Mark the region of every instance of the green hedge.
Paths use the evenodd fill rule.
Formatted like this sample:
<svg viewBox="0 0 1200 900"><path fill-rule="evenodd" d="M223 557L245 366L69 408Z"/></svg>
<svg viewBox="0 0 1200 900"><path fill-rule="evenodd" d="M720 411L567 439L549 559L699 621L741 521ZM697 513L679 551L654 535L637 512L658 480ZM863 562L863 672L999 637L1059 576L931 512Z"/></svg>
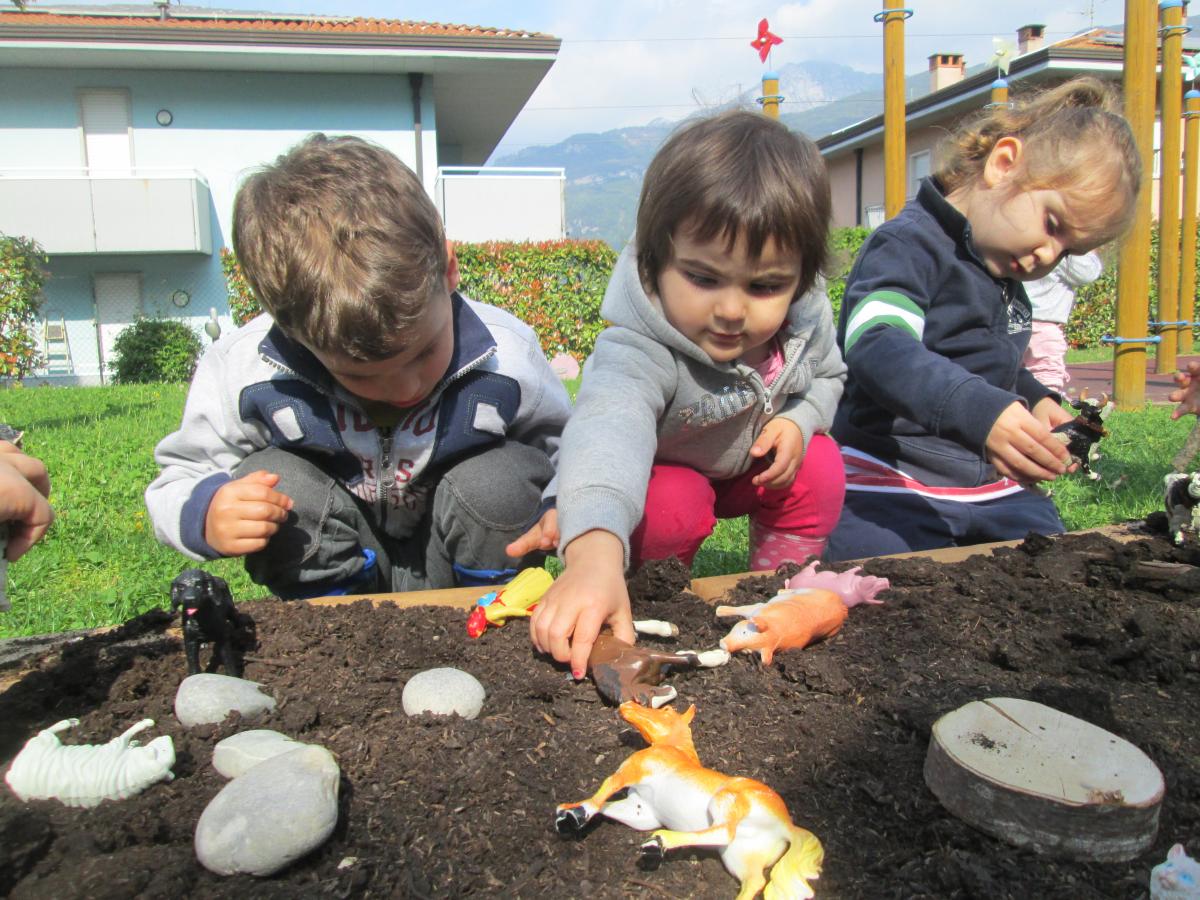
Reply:
<svg viewBox="0 0 1200 900"><path fill-rule="evenodd" d="M0 378L19 379L39 366L42 360L38 330L41 306L43 301L42 287L47 276L44 267L48 260L37 241L21 237L0 235Z"/></svg>
<svg viewBox="0 0 1200 900"><path fill-rule="evenodd" d="M1101 346L1099 338L1105 334L1116 335L1117 278L1118 248L1114 245L1105 250L1105 269L1100 279L1077 292L1075 305L1065 331L1071 348L1087 348ZM1156 223L1152 229L1148 308L1148 320L1158 321L1158 265L1159 231ZM1196 256L1196 274L1195 297L1200 299L1200 242L1198 242ZM1182 310L1177 318L1183 320L1194 320L1194 309ZM1200 338L1200 328L1193 327L1194 339Z"/></svg>
<svg viewBox="0 0 1200 900"><path fill-rule="evenodd" d="M1101 347L1101 336L1116 334L1117 270L1118 247L1114 244L1103 252L1106 267L1097 281L1080 289L1066 330L1069 345L1076 349ZM837 319L845 289L845 279L861 246L870 232L864 228L843 228L832 231L833 262L828 282L828 292ZM1158 320L1158 230L1156 225L1152 232L1149 296L1149 320ZM1200 241L1197 242L1196 295L1200 299ZM1192 311L1185 310L1178 318L1190 319ZM1200 328L1194 328L1194 333L1200 342Z"/></svg>
<svg viewBox="0 0 1200 900"><path fill-rule="evenodd" d="M505 309L532 327L538 335L544 350L549 357L561 352L582 360L589 355L605 323L600 316L600 308L606 286L616 259L616 252L605 242L564 240L538 243L495 242L456 245L461 275L461 290L473 299Z"/></svg>
<svg viewBox="0 0 1200 900"><path fill-rule="evenodd" d="M114 341L114 358L110 366L116 384L158 383L176 383L190 381L203 348L198 334L181 320L139 317L135 322L121 331Z"/></svg>
<svg viewBox="0 0 1200 900"><path fill-rule="evenodd" d="M460 289L471 298L503 308L534 328L548 357L564 351L581 360L588 356L604 324L598 312L617 253L602 241L563 241L535 243L493 242L478 244L460 243L455 245L460 271ZM232 317L238 326L258 314L261 310L231 250L223 247L221 254Z"/></svg>
<svg viewBox="0 0 1200 900"><path fill-rule="evenodd" d="M463 292L477 300L506 309L535 329L548 356L564 351L582 361L589 354L604 324L599 312L604 291L617 255L607 244L597 241L557 241L540 243L506 242L456 245ZM1102 335L1115 333L1116 284L1116 247L1107 250L1105 271L1098 281L1081 289L1066 330L1069 344L1075 348L1098 347ZM864 227L833 229L830 237L832 252L826 285L836 320L845 290L845 279L869 231ZM221 255L227 282L231 314L238 325L257 315L260 309L231 251L223 248ZM1152 236L1149 318L1157 319L1157 227ZM1197 296L1200 296L1200 245L1198 241L1197 264Z"/></svg>

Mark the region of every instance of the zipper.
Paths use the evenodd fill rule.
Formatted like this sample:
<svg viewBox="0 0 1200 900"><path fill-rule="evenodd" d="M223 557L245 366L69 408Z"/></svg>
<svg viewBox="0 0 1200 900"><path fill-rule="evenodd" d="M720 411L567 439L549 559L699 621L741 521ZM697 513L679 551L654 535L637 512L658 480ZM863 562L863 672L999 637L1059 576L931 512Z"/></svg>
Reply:
<svg viewBox="0 0 1200 900"><path fill-rule="evenodd" d="M394 484L394 474L391 464L391 456L394 426L382 426L377 429L380 436L381 463L378 487L378 500L380 507L380 529L383 533L387 533L387 519L389 508L390 493Z"/></svg>

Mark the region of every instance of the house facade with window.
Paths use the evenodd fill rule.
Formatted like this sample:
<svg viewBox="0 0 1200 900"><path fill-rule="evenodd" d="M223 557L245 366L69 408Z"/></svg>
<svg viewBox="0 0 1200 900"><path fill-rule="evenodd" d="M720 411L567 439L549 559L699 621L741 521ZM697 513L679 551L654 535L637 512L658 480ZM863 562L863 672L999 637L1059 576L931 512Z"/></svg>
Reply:
<svg viewBox="0 0 1200 900"><path fill-rule="evenodd" d="M144 6L15 8L0 10L0 232L35 238L50 256L43 335L49 366L34 380L61 383L102 383L116 334L139 316L182 318L200 331L213 309L223 329L231 328L220 250L232 244L230 225L233 198L243 177L314 132L358 135L388 148L416 172L434 198L445 195L441 169L452 166L469 172L483 164L553 63L561 42L549 35L492 28L354 18L221 11L159 3ZM530 237L561 237L561 204L550 193L533 208L548 210L550 234Z"/></svg>
<svg viewBox="0 0 1200 900"><path fill-rule="evenodd" d="M929 57L929 92L906 103L907 197L914 197L920 179L930 174L935 164L938 145L965 118L991 103L992 86L999 72L990 66L968 74L962 54L940 53ZM833 194L833 223L835 227L862 226L874 228L884 220L884 116L879 114L816 140L827 165ZM1048 88L1085 73L1110 82L1120 91L1123 72L1123 34L1099 27L1051 44L1045 44L1041 25L1026 25L1017 30L1017 53L1012 61L1007 79L1011 94L1024 90ZM1192 53L1199 47L1192 38L1185 38L1185 53ZM1155 124L1155 150L1159 147L1160 123ZM1152 193L1157 210L1157 182ZM1154 175L1157 180L1157 155Z"/></svg>

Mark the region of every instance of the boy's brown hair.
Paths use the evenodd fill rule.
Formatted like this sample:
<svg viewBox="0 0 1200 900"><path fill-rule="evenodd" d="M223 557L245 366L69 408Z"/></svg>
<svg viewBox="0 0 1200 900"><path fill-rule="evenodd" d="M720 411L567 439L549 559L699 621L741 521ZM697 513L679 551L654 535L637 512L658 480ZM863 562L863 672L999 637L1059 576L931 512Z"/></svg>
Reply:
<svg viewBox="0 0 1200 900"><path fill-rule="evenodd" d="M1140 156L1128 123L1121 114L1115 91L1094 77L1082 76L1050 89L1017 97L1012 104L989 107L966 121L941 147L935 175L947 194L979 181L995 144L1004 137L1020 138L1023 148L1015 190L1056 189L1069 196L1086 211L1099 244L1120 236L1132 219L1143 174Z"/></svg>
<svg viewBox="0 0 1200 900"><path fill-rule="evenodd" d="M313 134L263 169L250 176L239 189L234 204L233 241L237 257L257 297L284 332L315 349L367 361L386 359L403 349L405 330L422 314L432 293L447 273L448 252L438 212L415 175L392 152L359 138Z"/></svg>
<svg viewBox="0 0 1200 900"><path fill-rule="evenodd" d="M780 250L801 260L801 276L796 298L808 291L826 265L831 204L828 174L815 144L761 113L737 110L691 121L672 134L653 158L643 181L636 223L639 274L647 289L656 291L658 277L673 256L673 235L684 226L692 237L703 242L723 236L731 249L742 236L752 259L759 258L767 241L773 239Z"/></svg>

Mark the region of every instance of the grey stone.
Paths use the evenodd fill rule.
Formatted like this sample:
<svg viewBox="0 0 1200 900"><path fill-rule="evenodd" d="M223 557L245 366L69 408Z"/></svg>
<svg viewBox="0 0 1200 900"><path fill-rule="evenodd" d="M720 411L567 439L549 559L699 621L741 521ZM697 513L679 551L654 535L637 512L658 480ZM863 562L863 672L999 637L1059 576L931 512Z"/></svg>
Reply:
<svg viewBox="0 0 1200 900"><path fill-rule="evenodd" d="M323 844L335 828L338 812L339 768L331 753L321 746L307 745L264 761L229 782L208 805L201 816L195 832L195 850L201 865L220 875L247 874L268 877Z"/></svg>
<svg viewBox="0 0 1200 900"><path fill-rule="evenodd" d="M219 742L214 749L212 761L213 767L226 778L236 778L263 761L300 748L306 745L276 731L265 729L256 729L238 733Z"/></svg>
<svg viewBox="0 0 1200 900"><path fill-rule="evenodd" d="M232 711L239 711L244 718L254 718L275 710L276 702L273 698L260 692L258 683L247 680L214 673L201 673L184 678L178 690L175 701L175 713L180 722L187 727L203 724L221 723Z"/></svg>
<svg viewBox="0 0 1200 900"><path fill-rule="evenodd" d="M459 669L447 667L426 670L415 675L405 685L402 695L402 705L406 714L412 716L427 712L439 715L457 714L467 719L474 719L481 710L486 693L481 683L473 676Z"/></svg>

